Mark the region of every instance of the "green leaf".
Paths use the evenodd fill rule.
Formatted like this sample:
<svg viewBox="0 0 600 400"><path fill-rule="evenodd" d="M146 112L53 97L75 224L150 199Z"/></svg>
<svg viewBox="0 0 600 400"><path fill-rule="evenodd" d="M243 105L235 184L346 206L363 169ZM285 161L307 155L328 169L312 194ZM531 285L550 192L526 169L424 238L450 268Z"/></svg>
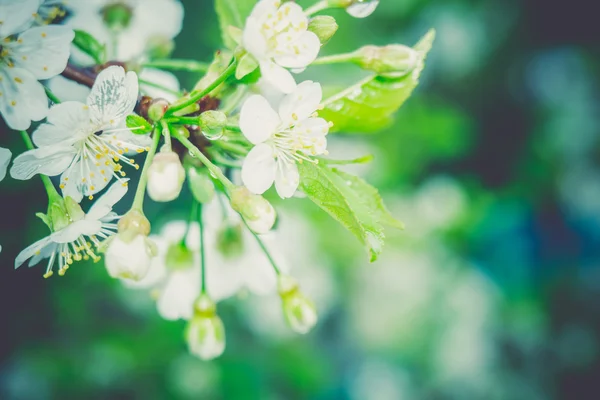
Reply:
<svg viewBox="0 0 600 400"><path fill-rule="evenodd" d="M329 132L342 131L367 132L374 132L386 127L392 122L393 115L404 103L408 99L419 82L419 77L425 65L424 61L432 45L435 36L435 32L432 28L414 47L420 54L420 61L415 69L408 74L398 78L387 78L376 75L369 76L351 87L338 93L326 101L326 106L318 115L335 124Z"/></svg>
<svg viewBox="0 0 600 400"><path fill-rule="evenodd" d="M98 42L93 36L86 32L81 30L74 30L75 36L73 42L74 45L87 54L92 57L97 64L103 64L105 56L105 46Z"/></svg>
<svg viewBox="0 0 600 400"><path fill-rule="evenodd" d="M235 49L237 46L236 40L231 34L230 26L243 29L246 19L250 14L257 0L215 0L215 7L219 20L223 42L228 49Z"/></svg>
<svg viewBox="0 0 600 400"><path fill-rule="evenodd" d="M140 116L135 114L131 114L126 117L126 126L135 134L146 134L152 131L152 126L147 120Z"/></svg>
<svg viewBox="0 0 600 400"><path fill-rule="evenodd" d="M402 223L393 218L385 206L377 190L361 179L339 170L330 168L322 163L317 164L306 162L298 165L300 173L300 189L317 205L340 223L360 240L367 250L371 262L375 261L380 253L384 242L384 225L396 228L403 229Z"/></svg>

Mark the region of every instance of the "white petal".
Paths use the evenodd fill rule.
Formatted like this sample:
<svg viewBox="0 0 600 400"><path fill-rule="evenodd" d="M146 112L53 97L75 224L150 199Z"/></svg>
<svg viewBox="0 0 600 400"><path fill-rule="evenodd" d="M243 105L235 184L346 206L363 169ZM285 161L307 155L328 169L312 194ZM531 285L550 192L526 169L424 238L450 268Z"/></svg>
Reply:
<svg viewBox="0 0 600 400"><path fill-rule="evenodd" d="M115 163L105 163L102 158L99 163L95 158L80 159L69 167L65 170L61 177L62 192L64 196L70 196L77 201L80 201L83 195L88 196L92 196L101 191L109 184L113 177ZM122 185L127 184L121 178L118 183Z"/></svg>
<svg viewBox="0 0 600 400"><path fill-rule="evenodd" d="M76 154L76 150L70 146L57 145L55 146L48 146L28 151L15 158L13 165L10 171L10 175L15 179L22 180L26 180L39 173L50 176L54 176L63 172L71 163Z"/></svg>
<svg viewBox="0 0 600 400"><path fill-rule="evenodd" d="M91 220L100 220L111 212L114 205L124 197L129 187L120 182L115 182L109 187L105 193L101 196L97 200L86 214L86 219Z"/></svg>
<svg viewBox="0 0 600 400"><path fill-rule="evenodd" d="M249 17L256 19L261 20L267 17L268 14L275 14L277 10L281 3L281 0L260 0L254 7Z"/></svg>
<svg viewBox="0 0 600 400"><path fill-rule="evenodd" d="M28 259L32 257L37 253L42 251L43 248L52 242L51 237L47 236L48 237L43 238L29 246L19 253L15 260L15 269L19 267Z"/></svg>
<svg viewBox="0 0 600 400"><path fill-rule="evenodd" d="M267 144L259 144L250 151L244 161L242 168L242 180L245 186L252 192L256 194L261 194L271 187L275 179L275 175L277 166L274 156L273 148Z"/></svg>
<svg viewBox="0 0 600 400"><path fill-rule="evenodd" d="M14 67L6 67L2 66L0 69L0 94L0 113L4 118L9 127L16 130L25 130L29 128L32 120L37 121L43 119L46 115L48 111L48 101L43 87L31 73L25 69Z"/></svg>
<svg viewBox="0 0 600 400"><path fill-rule="evenodd" d="M297 166L294 162L285 162L279 159L277 166L277 173L275 179L275 185L277 192L281 198L289 198L293 196L298 187L300 178Z"/></svg>
<svg viewBox="0 0 600 400"><path fill-rule="evenodd" d="M103 127L117 125L128 115L132 113L136 103L138 94L138 82L136 73L131 71L126 73L122 67L116 66L111 66L101 72L98 76L88 99L87 103L91 110L91 118L93 122Z"/></svg>
<svg viewBox="0 0 600 400"><path fill-rule="evenodd" d="M51 242L40 250L40 251L30 258L28 265L30 267L37 265L39 262L45 258L49 258L52 254L56 252L58 247L58 244Z"/></svg>
<svg viewBox="0 0 600 400"><path fill-rule="evenodd" d="M66 78L60 75L57 75L46 82L47 87L62 101L76 101L85 103L90 93L91 89L88 87Z"/></svg>
<svg viewBox="0 0 600 400"><path fill-rule="evenodd" d="M0 148L0 181L2 181L6 175L6 171L11 159L12 155L11 151L5 148Z"/></svg>
<svg viewBox="0 0 600 400"><path fill-rule="evenodd" d="M60 243L69 243L74 241L82 235L89 236L97 234L101 229L102 225L100 221L91 220L87 220L83 219L72 223L63 229L53 233L50 237L51 237L53 242Z"/></svg>
<svg viewBox="0 0 600 400"><path fill-rule="evenodd" d="M277 113L272 108L267 100L263 97L259 95L253 95L244 102L240 114L240 127L244 135L251 143L256 144L262 143L276 133L277 129L281 122Z"/></svg>
<svg viewBox="0 0 600 400"><path fill-rule="evenodd" d="M286 96L282 101L279 108L279 115L285 126L292 126L306 119L316 111L322 99L322 90L320 84L310 81L304 81L298 85L294 91Z"/></svg>
<svg viewBox="0 0 600 400"><path fill-rule="evenodd" d="M306 119L295 125L292 130L296 135L300 135L309 138L317 138L322 137L328 134L329 128L329 123L325 119L317 117L312 117Z"/></svg>
<svg viewBox="0 0 600 400"><path fill-rule="evenodd" d="M68 101L54 106L50 108L47 119L48 123L41 124L32 135L33 142L39 147L48 146L62 142L65 144L72 144L81 137L77 133L83 133L90 128L89 111L89 107L82 103L72 101Z"/></svg>
<svg viewBox="0 0 600 400"><path fill-rule="evenodd" d="M4 38L11 35L16 34L28 28L34 21L33 14L38 10L39 0L2 0L0 3L0 38Z"/></svg>
<svg viewBox="0 0 600 400"><path fill-rule="evenodd" d="M276 48L280 51L274 57L274 61L281 66L288 68L302 68L306 67L316 59L319 52L321 44L319 39L315 33L308 31L306 31L293 41L287 42L284 45L280 45Z"/></svg>
<svg viewBox="0 0 600 400"><path fill-rule="evenodd" d="M13 52L13 59L16 66L28 70L38 79L47 79L59 74L65 69L70 52L70 44L74 37L74 32L69 28L63 26L52 25L46 26L31 28L20 35L18 41L11 45L11 52Z"/></svg>
<svg viewBox="0 0 600 400"><path fill-rule="evenodd" d="M268 45L265 37L261 31L260 21L251 17L247 19L242 38L242 44L247 51L258 60L264 59L267 57Z"/></svg>
<svg viewBox="0 0 600 400"><path fill-rule="evenodd" d="M262 76L266 80L276 87L285 94L290 93L296 88L296 84L294 79L290 72L284 68L270 61L260 61L259 64Z"/></svg>
<svg viewBox="0 0 600 400"><path fill-rule="evenodd" d="M157 302L157 308L160 315L167 320L188 319L192 317L194 303L200 291L200 268L193 267L187 270L171 272Z"/></svg>
<svg viewBox="0 0 600 400"><path fill-rule="evenodd" d="M142 80L154 83L171 90L167 91L141 83L140 84L140 89L142 93L154 98L163 98L171 102L173 102L179 98L179 96L175 95L171 91L180 92L180 85L178 79L174 74L161 70L150 68L144 68L140 73L139 79Z"/></svg>

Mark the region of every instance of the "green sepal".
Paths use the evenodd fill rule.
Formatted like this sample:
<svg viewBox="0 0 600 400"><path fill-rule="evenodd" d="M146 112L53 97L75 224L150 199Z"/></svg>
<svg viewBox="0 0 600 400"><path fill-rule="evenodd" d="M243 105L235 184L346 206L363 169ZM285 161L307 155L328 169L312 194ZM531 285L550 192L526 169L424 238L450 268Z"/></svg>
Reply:
<svg viewBox="0 0 600 400"><path fill-rule="evenodd" d="M99 42L90 34L84 31L80 30L74 30L75 36L73 40L73 44L85 53L92 57L97 64L103 64L105 61L105 46Z"/></svg>
<svg viewBox="0 0 600 400"><path fill-rule="evenodd" d="M245 54L240 60L236 70L235 76L238 81L258 68L258 62L253 56L249 54Z"/></svg>
<svg viewBox="0 0 600 400"><path fill-rule="evenodd" d="M82 220L85 216L85 214L78 203L72 198L70 196L66 196L64 200L67 213L71 222Z"/></svg>
<svg viewBox="0 0 600 400"><path fill-rule="evenodd" d="M150 133L153 129L151 124L147 120L140 116L135 114L131 114L126 117L126 126L130 129L132 133L140 135Z"/></svg>
<svg viewBox="0 0 600 400"><path fill-rule="evenodd" d="M50 218L46 214L39 212L35 214L36 216L37 217L41 219L52 232L52 222Z"/></svg>
<svg viewBox="0 0 600 400"><path fill-rule="evenodd" d="M218 16L223 42L228 49L235 49L238 44L237 40L239 40L236 34L232 35L231 26L241 29L244 27L246 19L250 14L256 3L256 0L215 0L215 9Z"/></svg>

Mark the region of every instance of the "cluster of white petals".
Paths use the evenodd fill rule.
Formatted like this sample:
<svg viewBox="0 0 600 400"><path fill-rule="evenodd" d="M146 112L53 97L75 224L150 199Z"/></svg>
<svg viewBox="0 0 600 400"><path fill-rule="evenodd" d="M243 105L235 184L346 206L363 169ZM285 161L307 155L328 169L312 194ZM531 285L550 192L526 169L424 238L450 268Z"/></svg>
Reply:
<svg viewBox="0 0 600 400"><path fill-rule="evenodd" d="M264 96L254 95L248 98L241 109L240 120L240 127L245 137L255 146L247 155L242 168L242 179L246 187L255 194L262 194L274 184L281 198L288 198L294 195L299 185L299 174L296 162L314 162L311 157L326 154L327 141L326 136L331 125L325 120L316 116L322 97L321 85L308 80L298 85L294 91L284 97L276 112Z"/></svg>
<svg viewBox="0 0 600 400"><path fill-rule="evenodd" d="M219 301L232 296L244 289L258 295L273 294L277 292L276 275L269 261L250 232L244 227L239 215L226 205L225 214L217 199L205 206L203 211L207 292L211 299ZM152 261L150 270L145 278L138 283L125 282L129 287L151 289L156 294L158 311L163 318L171 320L180 319L189 319L193 316L194 302L200 293L201 283L200 244L200 231L198 223L192 223L188 230L187 223L182 221L173 221L165 225L159 235L149 236L157 244L158 254ZM168 253L171 246L180 244L183 240L186 249L194 255L186 265L169 263ZM224 235L227 228L240 235L230 243ZM270 236L261 236L262 241L270 241ZM226 248L228 243L233 248Z"/></svg>
<svg viewBox="0 0 600 400"><path fill-rule="evenodd" d="M280 0L260 0L256 5L246 21L242 39L243 45L247 52L255 58L259 65L262 77L283 92L288 93L292 92L296 86L294 78L286 68L296 71L301 71L315 60L320 49L321 44L317 35L312 32L308 31L308 19L299 5L293 2L286 2L282 4Z"/></svg>
<svg viewBox="0 0 600 400"><path fill-rule="evenodd" d="M50 26L30 27L34 22L34 18L39 4L39 0L1 0L0 5L0 112L10 129L23 130L30 128L31 121L37 121L43 119L48 114L48 101L43 87L39 80L44 80L60 74L65 68L69 57L70 44L74 37L74 33L70 28L59 26Z"/></svg>
<svg viewBox="0 0 600 400"><path fill-rule="evenodd" d="M89 33L107 48L107 55L112 60L128 61L142 56L154 47L160 46L174 38L181 31L184 12L182 3L178 0L70 0L67 5L72 16L66 20L65 24L75 29L83 30ZM73 55L75 60L81 63L91 64L92 60L80 51L74 50Z"/></svg>
<svg viewBox="0 0 600 400"><path fill-rule="evenodd" d="M85 104L73 101L59 104L52 107L48 116L48 122L41 125L34 133L32 139L37 148L26 152L15 158L11 172L11 176L16 179L28 179L38 173L50 176L62 174L60 186L64 193L80 202L82 195L91 196L103 189L109 183L113 176L124 184L122 177L125 173L122 169L122 163L139 168L129 154L144 151L150 140L147 135L134 135L125 125L125 118L132 113L137 100L138 90L137 75L133 72L125 72L122 67L111 66L100 73Z"/></svg>
<svg viewBox="0 0 600 400"><path fill-rule="evenodd" d="M95 261L100 259L93 250L100 245L101 241L107 239L115 233L117 226L115 221L119 219L118 215L112 211L113 206L127 193L127 187L115 183L97 200L86 214L82 212L70 214L70 222L66 226L55 230L49 235L27 247L17 257L15 261L15 268L21 266L26 260L30 259L29 266L37 265L42 259L49 258L46 270L45 277L52 276L54 264L58 264L59 274L63 274L74 261L91 258Z"/></svg>

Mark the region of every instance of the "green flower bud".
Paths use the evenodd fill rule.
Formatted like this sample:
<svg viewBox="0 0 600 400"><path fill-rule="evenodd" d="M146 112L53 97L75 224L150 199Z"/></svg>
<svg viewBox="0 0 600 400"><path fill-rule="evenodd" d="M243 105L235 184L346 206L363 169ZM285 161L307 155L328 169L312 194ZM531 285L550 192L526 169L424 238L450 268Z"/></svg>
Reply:
<svg viewBox="0 0 600 400"><path fill-rule="evenodd" d="M223 135L225 126L227 125L227 116L222 112L214 110L210 110L203 113L199 116L199 123L203 134L207 139L212 140L216 140L220 139Z"/></svg>
<svg viewBox="0 0 600 400"><path fill-rule="evenodd" d="M234 259L242 254L244 249L244 242L242 232L242 226L240 225L225 224L217 233L217 240L216 247L223 257Z"/></svg>
<svg viewBox="0 0 600 400"><path fill-rule="evenodd" d="M339 26L334 18L330 16L316 16L311 19L308 26L308 30L316 34L320 41L322 45L326 44L333 36L337 31Z"/></svg>
<svg viewBox="0 0 600 400"><path fill-rule="evenodd" d="M215 192L214 184L209 176L206 168L199 169L194 166L189 166L187 170L187 174L189 187L195 200L202 204L209 203L214 198Z"/></svg>
<svg viewBox="0 0 600 400"><path fill-rule="evenodd" d="M169 104L166 100L158 98L152 101L148 109L148 116L150 120L155 121L160 121L164 115L168 108Z"/></svg>
<svg viewBox="0 0 600 400"><path fill-rule="evenodd" d="M355 58L354 62L363 68L374 72L385 77L395 78L405 75L413 70L418 64L419 60L419 56L418 52L411 48L403 45L389 45L384 47L372 46L364 46L356 52L357 57Z"/></svg>
<svg viewBox="0 0 600 400"><path fill-rule="evenodd" d="M173 243L168 247L167 251L165 264L169 269L174 270L183 270L188 269L194 266L194 256L193 252L186 247L184 243Z"/></svg>
<svg viewBox="0 0 600 400"><path fill-rule="evenodd" d="M223 323L216 313L216 304L205 294L201 294L196 301L194 307L194 314L188 323L186 328L185 335L188 347L190 353L204 360L211 360L221 355L225 348L225 331Z"/></svg>
<svg viewBox="0 0 600 400"><path fill-rule="evenodd" d="M132 17L133 16L132 9L126 5L122 3L114 3L110 4L103 8L102 12L104 21L109 28L113 30L118 31L122 30L128 27Z"/></svg>
<svg viewBox="0 0 600 400"><path fill-rule="evenodd" d="M263 234L268 232L274 225L276 217L275 211L271 204L263 197L252 193L246 188L241 185L232 190L230 195L231 205L234 210L241 214L251 230L258 234Z"/></svg>
<svg viewBox="0 0 600 400"><path fill-rule="evenodd" d="M278 288L282 303L284 315L291 328L297 333L304 334L308 332L314 327L317 322L318 318L315 306L299 289L298 283L292 277L285 275L281 275L278 279Z"/></svg>

